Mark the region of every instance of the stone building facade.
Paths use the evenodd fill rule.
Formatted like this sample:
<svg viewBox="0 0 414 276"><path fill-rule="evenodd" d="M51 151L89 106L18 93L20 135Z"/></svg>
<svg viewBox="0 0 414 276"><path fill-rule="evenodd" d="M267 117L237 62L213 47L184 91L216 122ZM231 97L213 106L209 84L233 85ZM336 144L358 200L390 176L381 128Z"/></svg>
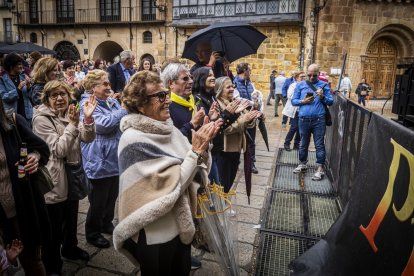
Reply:
<svg viewBox="0 0 414 276"><path fill-rule="evenodd" d="M153 58L155 62L162 62L165 58L180 57L186 40L193 32L215 22L246 20L268 37L259 48L257 53L234 62L232 66L233 72L237 62L249 62L252 66L252 76L257 88L267 94L269 85L268 81L271 70L285 71L287 75L293 70L306 67L313 62L319 63L324 71L329 72L334 87L336 87L345 52L347 55L345 72L349 74L354 86L364 77L374 87L374 96L387 97L392 93L395 80L396 64L404 62L412 62L414 58L413 48L414 38L414 4L409 0L366 1L362 0L258 0L254 1L240 0L101 0L97 1L65 0L58 1L46 0L15 0L15 12L11 15L21 41L30 41L58 51L60 58L95 59L99 57L111 61L121 50L130 49L136 52L137 60L146 57ZM191 66L192 61L182 60Z"/></svg>
<svg viewBox="0 0 414 276"><path fill-rule="evenodd" d="M347 53L346 69L355 87L362 78L366 78L367 82L373 87L373 96L381 98L389 97L393 93L396 73L396 65L402 63L414 63L414 51L414 6L412 1L408 0L371 1L339 0L331 0L326 2L325 7L321 8L317 18L318 22L316 40L315 61L321 64L323 69L329 72L331 68L340 68L343 61L343 54ZM309 43L306 47L310 48Z"/></svg>

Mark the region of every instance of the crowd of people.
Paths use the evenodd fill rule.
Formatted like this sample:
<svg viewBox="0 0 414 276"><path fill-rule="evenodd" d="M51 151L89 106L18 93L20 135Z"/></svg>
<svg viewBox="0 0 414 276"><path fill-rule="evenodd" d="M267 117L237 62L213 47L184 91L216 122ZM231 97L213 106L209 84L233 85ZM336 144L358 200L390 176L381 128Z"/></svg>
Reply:
<svg viewBox="0 0 414 276"><path fill-rule="evenodd" d="M248 63L239 63L233 75L222 53L212 51L208 43L201 43L197 49L198 62L190 69L176 59L166 60L161 67L153 64L145 58L136 66L134 53L128 50L121 52L115 63L110 65L102 60L79 62L31 55L27 62L18 54L9 54L3 59L4 69L0 81L0 166L0 271L15 269L16 257L27 275L61 275L63 262L61 258L89 261L89 254L78 246L77 233L77 217L80 199L88 195L89 204L85 226L85 235L88 243L99 248L108 248L112 244L103 234L112 235L115 249L125 254L132 262L140 265L142 275L188 275L191 269L202 265L191 256L191 244L195 230L193 220L197 207L197 188L212 183L221 185L226 194L232 189L242 154L248 147L251 153L252 173L258 173L255 163L256 123L258 119L264 120L262 98L250 78L252 69ZM311 85L304 81L306 76L303 71L295 72L289 80L281 73L274 78L275 97L286 105L283 111L283 125L290 119L291 127L286 137L285 148L290 150L290 143L294 139L294 148L299 150L300 165L293 172L305 171L310 136L313 132L317 153L318 170L312 179L319 180L324 176L324 135L325 131L324 104L331 105L333 100L329 87L318 79L319 67L311 64L306 73ZM43 192L37 182L40 168L48 170L53 186L50 190ZM22 165L24 178L19 178L16 163L20 164L23 145L27 145L27 157ZM87 189L87 194L83 195L76 191L73 177L86 176L80 181Z"/></svg>

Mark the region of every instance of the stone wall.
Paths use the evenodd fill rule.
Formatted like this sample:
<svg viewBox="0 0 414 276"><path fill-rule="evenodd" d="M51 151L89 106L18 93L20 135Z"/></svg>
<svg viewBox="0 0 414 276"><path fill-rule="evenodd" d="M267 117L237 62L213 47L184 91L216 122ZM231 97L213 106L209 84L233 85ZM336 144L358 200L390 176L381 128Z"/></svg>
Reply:
<svg viewBox="0 0 414 276"><path fill-rule="evenodd" d="M272 70L285 71L288 76L292 70L298 69L300 62L299 63L300 49L300 26L271 26L265 27L261 25L256 28L268 37L261 45L258 50L257 53L238 60L232 63L231 70L235 76L236 72L235 68L238 63L245 62L251 64L252 70L251 78L257 89L261 91L267 96L269 92L269 76ZM187 35L191 35L197 29L181 29L178 30L179 34L178 41L178 58L181 55ZM186 61L190 67L194 63L190 61Z"/></svg>
<svg viewBox="0 0 414 276"><path fill-rule="evenodd" d="M376 38L381 37L391 41L397 48L398 54L398 59L410 56L410 45L413 45L412 34L414 30L414 21L412 16L414 13L414 6L409 3L395 3L372 1L338 0L327 1L326 6L322 9L319 15L319 22L316 46L316 62L322 66L322 69L329 72L330 68L340 68L343 62L342 57L344 52L348 52L347 67L345 71L349 73L354 86L361 80L362 72L361 55L365 55L369 46ZM335 88L339 76L331 76ZM308 22L307 29L311 28Z"/></svg>

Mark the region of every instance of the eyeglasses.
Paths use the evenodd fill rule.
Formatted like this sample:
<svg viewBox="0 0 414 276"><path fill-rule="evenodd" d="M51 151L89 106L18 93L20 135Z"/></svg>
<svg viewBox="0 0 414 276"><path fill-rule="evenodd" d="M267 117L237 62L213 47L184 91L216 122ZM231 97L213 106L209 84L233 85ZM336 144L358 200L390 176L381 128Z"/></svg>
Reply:
<svg viewBox="0 0 414 276"><path fill-rule="evenodd" d="M105 81L100 84L97 85L107 86L111 87L111 86L110 82Z"/></svg>
<svg viewBox="0 0 414 276"><path fill-rule="evenodd" d="M184 80L182 81L187 82L191 79L192 81L193 77L191 76L186 76L182 78L178 78L175 80Z"/></svg>
<svg viewBox="0 0 414 276"><path fill-rule="evenodd" d="M49 95L49 98L53 100L56 100L59 96L63 98L64 98L68 97L68 93L66 92L62 92L58 93L54 93Z"/></svg>
<svg viewBox="0 0 414 276"><path fill-rule="evenodd" d="M311 77L318 78L318 74L309 74L307 75L310 79Z"/></svg>
<svg viewBox="0 0 414 276"><path fill-rule="evenodd" d="M170 96L170 92L166 91L160 91L153 94L149 95L147 95L147 98L153 98L158 97L158 99L161 103L165 102L165 101L167 97L168 94L168 98Z"/></svg>

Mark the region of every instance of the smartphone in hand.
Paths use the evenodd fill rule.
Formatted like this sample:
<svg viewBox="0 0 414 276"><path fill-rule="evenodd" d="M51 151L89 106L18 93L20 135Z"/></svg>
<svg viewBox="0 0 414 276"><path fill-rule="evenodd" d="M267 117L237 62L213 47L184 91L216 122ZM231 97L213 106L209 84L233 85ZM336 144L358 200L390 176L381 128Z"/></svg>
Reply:
<svg viewBox="0 0 414 276"><path fill-rule="evenodd" d="M306 97L312 97L315 95L311 92L307 92Z"/></svg>

